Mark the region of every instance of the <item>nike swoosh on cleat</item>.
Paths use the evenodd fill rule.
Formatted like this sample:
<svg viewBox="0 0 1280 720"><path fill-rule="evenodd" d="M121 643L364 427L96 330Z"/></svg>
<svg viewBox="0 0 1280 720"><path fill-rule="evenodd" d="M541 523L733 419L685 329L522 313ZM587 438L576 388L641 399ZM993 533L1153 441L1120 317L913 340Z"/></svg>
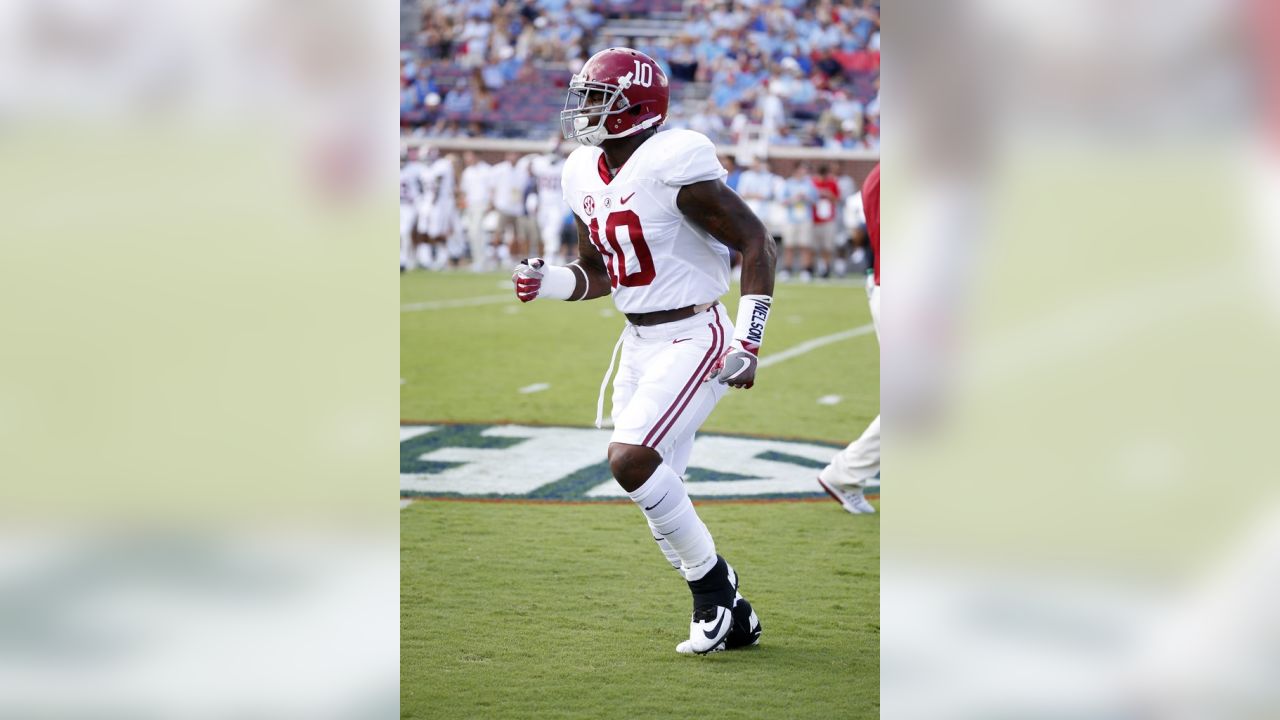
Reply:
<svg viewBox="0 0 1280 720"><path fill-rule="evenodd" d="M634 196L635 192L634 192L621 199L620 200L619 204L622 205L626 203L630 198Z"/></svg>
<svg viewBox="0 0 1280 720"><path fill-rule="evenodd" d="M669 491L663 495L654 505L643 508L647 511L657 507L665 498L669 492Z"/></svg>
<svg viewBox="0 0 1280 720"><path fill-rule="evenodd" d="M677 344L685 341L693 339L691 338L682 338L684 339L679 339L673 340L673 344Z"/></svg>
<svg viewBox="0 0 1280 720"><path fill-rule="evenodd" d="M720 628L723 624L726 613L721 608L719 619L714 628L709 632L704 630L703 633L707 639L712 639L716 637Z"/></svg>

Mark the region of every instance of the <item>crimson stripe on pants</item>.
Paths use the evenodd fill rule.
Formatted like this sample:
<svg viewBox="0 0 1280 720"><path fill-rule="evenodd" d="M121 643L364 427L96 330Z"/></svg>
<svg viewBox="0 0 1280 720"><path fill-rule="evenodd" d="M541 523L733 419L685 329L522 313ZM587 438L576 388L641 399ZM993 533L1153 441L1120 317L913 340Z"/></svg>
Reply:
<svg viewBox="0 0 1280 720"><path fill-rule="evenodd" d="M695 386L692 391L688 393L666 426L651 442L655 446L660 443L676 422L691 401L698 388ZM713 333L713 340L712 347L714 351L712 365L724 350L724 332L719 323L718 305L715 311L717 318L716 322L711 325ZM705 378L705 373L711 369L708 365L700 374ZM660 420L655 430L663 425L663 420ZM650 439L646 438L646 446ZM676 402L680 402L678 396Z"/></svg>
<svg viewBox="0 0 1280 720"><path fill-rule="evenodd" d="M693 374L671 404L643 440L643 445L653 447L651 441L654 435L680 403L681 399L698 381L700 377L704 377L709 368L708 362L713 363L716 355L717 345L714 339L711 346ZM709 323L708 328L712 329L714 337L716 323Z"/></svg>

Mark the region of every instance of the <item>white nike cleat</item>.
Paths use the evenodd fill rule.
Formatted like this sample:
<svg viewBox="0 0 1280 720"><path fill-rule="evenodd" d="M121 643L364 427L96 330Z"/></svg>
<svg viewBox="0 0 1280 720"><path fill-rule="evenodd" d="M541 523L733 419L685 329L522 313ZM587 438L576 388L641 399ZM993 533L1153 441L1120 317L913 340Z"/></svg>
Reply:
<svg viewBox="0 0 1280 720"><path fill-rule="evenodd" d="M708 605L695 610L690 625L690 639L677 644L676 651L682 654L705 654L724 650L729 633L733 626L733 617L730 609L720 606Z"/></svg>
<svg viewBox="0 0 1280 720"><path fill-rule="evenodd" d="M849 488L824 480L820 474L817 479L820 485L829 495L843 506L846 511L853 514L874 514L877 510L865 499L861 488Z"/></svg>

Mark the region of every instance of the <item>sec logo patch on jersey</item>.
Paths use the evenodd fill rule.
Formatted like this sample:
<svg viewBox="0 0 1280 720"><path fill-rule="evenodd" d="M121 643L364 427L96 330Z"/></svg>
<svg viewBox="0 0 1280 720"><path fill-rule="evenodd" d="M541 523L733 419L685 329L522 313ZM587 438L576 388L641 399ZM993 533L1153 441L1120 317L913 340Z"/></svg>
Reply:
<svg viewBox="0 0 1280 720"><path fill-rule="evenodd" d="M592 196L588 195L584 199L583 204L584 212L588 215L594 215L595 202Z"/></svg>

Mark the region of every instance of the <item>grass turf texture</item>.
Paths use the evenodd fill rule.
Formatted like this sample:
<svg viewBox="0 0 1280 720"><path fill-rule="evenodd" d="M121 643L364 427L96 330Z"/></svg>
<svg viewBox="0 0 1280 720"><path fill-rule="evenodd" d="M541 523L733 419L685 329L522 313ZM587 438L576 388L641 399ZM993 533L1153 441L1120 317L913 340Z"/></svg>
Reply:
<svg viewBox="0 0 1280 720"><path fill-rule="evenodd" d="M544 301L522 304L515 300L506 274L416 273L402 277L402 304L510 295L508 302L401 313L401 418L405 419L486 422L500 420L589 427L594 422L597 393L613 347L625 321L608 298L578 303ZM750 391L730 391L704 425L703 430L848 442L857 437L879 410L879 348L873 334L840 341L759 371L756 385ZM761 358L808 340L871 323L865 295L859 282L836 284L778 284ZM731 318L736 314L738 291L735 286L724 298ZM550 383L550 390L520 395L518 389L539 383ZM818 398L839 394L843 401L834 405L818 405Z"/></svg>
<svg viewBox="0 0 1280 720"><path fill-rule="evenodd" d="M747 504L705 503L699 507L721 550L742 574L743 590L760 614L765 630L760 647L702 657L679 656L673 646L687 636L690 601L686 585L661 557L638 510L629 504L549 505L420 501L402 511L402 717L463 717L492 718L709 717L868 718L878 716L878 516L851 517L832 502ZM402 304L479 299L482 304L401 313L401 418L466 422L506 421L585 426L593 422L596 392L624 320L607 298L586 303L516 302L506 274L416 273L401 277ZM873 335L839 341L761 371L754 389L730 392L703 426L705 430L849 442L878 413L879 351ZM871 322L860 283L778 285L762 357L804 342ZM732 318L739 295L736 286L725 298ZM518 388L549 382L544 392L520 394ZM835 406L816 403L826 394L843 396Z"/></svg>
<svg viewBox="0 0 1280 720"><path fill-rule="evenodd" d="M743 591L759 613L765 631L759 646L701 657L676 655L674 645L686 638L691 604L685 582L664 562L637 509L626 504L530 506L531 505L418 501L402 512L401 717L532 718L652 717L657 718L873 718L879 716L878 516L852 518L832 503L707 504L699 511L740 573Z"/></svg>

